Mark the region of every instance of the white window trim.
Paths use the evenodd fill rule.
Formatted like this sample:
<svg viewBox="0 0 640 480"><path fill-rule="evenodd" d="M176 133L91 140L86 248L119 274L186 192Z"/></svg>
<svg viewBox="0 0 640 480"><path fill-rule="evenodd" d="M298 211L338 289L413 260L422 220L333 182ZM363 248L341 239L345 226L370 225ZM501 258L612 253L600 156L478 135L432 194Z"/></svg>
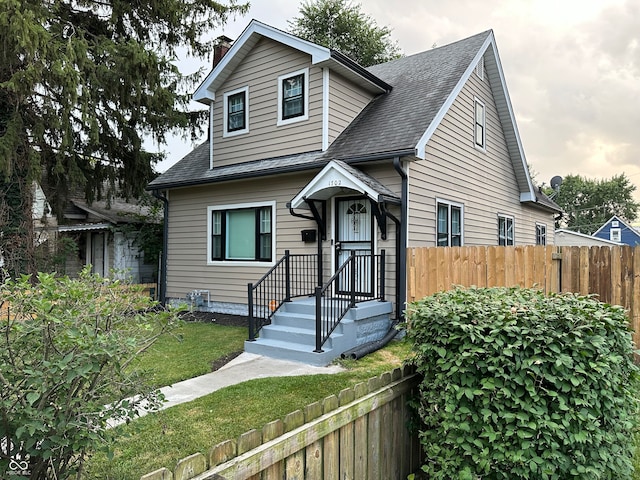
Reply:
<svg viewBox="0 0 640 480"><path fill-rule="evenodd" d="M253 267L258 266L273 266L276 262L276 201L259 202L234 204L216 205L207 207L207 249L206 251L207 265L216 266L249 266ZM244 261L222 260L211 260L212 212L220 210L235 210L253 208L255 209L270 206L272 210L271 238L272 242L272 258L270 262L260 261Z"/></svg>
<svg viewBox="0 0 640 480"><path fill-rule="evenodd" d="M486 153L486 104L476 97L474 97L474 102L473 125L473 137L474 147L478 150L482 152ZM483 109L482 122L482 145L478 144L476 135L477 131L476 125L477 125L476 119L477 115L477 105L481 105Z"/></svg>
<svg viewBox="0 0 640 480"><path fill-rule="evenodd" d="M548 232L547 224L539 222L536 222L536 232L535 230L536 236L536 245L537 243L537 227L544 227L544 235L545 243L542 245L547 245L547 230Z"/></svg>
<svg viewBox="0 0 640 480"><path fill-rule="evenodd" d="M309 68L302 69L279 76L277 80L278 102L278 109L277 126L282 126L302 121L308 120L309 116ZM283 113L282 109L283 93L282 82L286 79L300 74L304 74L304 96L303 100L304 106L304 114L300 116L294 117L287 119L282 119Z"/></svg>
<svg viewBox="0 0 640 480"><path fill-rule="evenodd" d="M498 245L500 245L500 238L499 221L501 218L504 219L511 220L512 224L513 236L513 243L510 245L504 245L507 246L515 246L516 242L515 222L515 218L511 215L502 214L498 214L497 216L498 224L497 222L498 231L497 233ZM505 241L506 243L506 238Z"/></svg>
<svg viewBox="0 0 640 480"><path fill-rule="evenodd" d="M442 199L440 198L436 198L435 207L435 213L436 211L435 220L436 221L435 228L435 245L438 246L438 204L445 204L451 207L451 206L460 208L461 215L460 224L460 246L465 246L464 235L464 227L465 209L464 204ZM451 239L451 232L449 232L449 244Z"/></svg>
<svg viewBox="0 0 640 480"><path fill-rule="evenodd" d="M249 133L249 86L223 93L223 137L231 137L244 134ZM230 132L228 130L228 97L243 92L245 93L245 129L237 130Z"/></svg>
<svg viewBox="0 0 640 480"><path fill-rule="evenodd" d="M611 228L609 232L609 240L612 241L620 243L621 241L621 233L622 229L620 228ZM616 233L618 238L614 238L614 237Z"/></svg>

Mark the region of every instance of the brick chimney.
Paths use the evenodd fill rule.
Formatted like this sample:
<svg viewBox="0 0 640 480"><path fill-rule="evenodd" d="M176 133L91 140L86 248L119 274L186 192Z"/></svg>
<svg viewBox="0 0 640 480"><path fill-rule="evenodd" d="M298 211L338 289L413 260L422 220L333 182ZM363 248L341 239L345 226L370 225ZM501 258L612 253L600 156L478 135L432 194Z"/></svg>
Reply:
<svg viewBox="0 0 640 480"><path fill-rule="evenodd" d="M215 41L213 49L213 67L215 67L221 60L231 47L233 40L221 34Z"/></svg>

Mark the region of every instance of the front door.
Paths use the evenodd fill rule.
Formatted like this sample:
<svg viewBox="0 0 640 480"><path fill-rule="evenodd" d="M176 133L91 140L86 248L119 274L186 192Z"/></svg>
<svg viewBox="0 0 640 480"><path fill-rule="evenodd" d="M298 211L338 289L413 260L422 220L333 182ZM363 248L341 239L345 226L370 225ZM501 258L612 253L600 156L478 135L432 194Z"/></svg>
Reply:
<svg viewBox="0 0 640 480"><path fill-rule="evenodd" d="M336 204L337 218L335 247L336 251L336 270L346 262L353 251L356 256L368 256L358 259L355 263L356 267L355 276L355 290L358 295L372 295L372 267L371 256L373 252L373 227L370 203L366 197L357 198L336 198ZM339 293L348 293L351 289L351 276L348 268L338 282Z"/></svg>

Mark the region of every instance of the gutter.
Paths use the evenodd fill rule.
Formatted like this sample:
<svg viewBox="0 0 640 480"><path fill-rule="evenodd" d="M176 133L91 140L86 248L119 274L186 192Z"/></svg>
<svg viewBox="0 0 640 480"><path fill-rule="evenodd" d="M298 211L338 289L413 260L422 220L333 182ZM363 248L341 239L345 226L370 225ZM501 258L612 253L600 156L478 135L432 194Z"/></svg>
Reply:
<svg viewBox="0 0 640 480"><path fill-rule="evenodd" d="M195 178L187 180L173 182L150 184L145 190L152 191L160 189L164 190L175 188L204 185L229 181L255 178L286 173L293 173L310 170L321 169L328 164L330 160L329 155L326 154L317 162L300 165L295 164L282 167L270 167L250 172L244 172L234 173L213 178L204 178L200 175L213 171L209 169L203 171ZM354 165L379 160L387 160L393 157L413 156L416 152L413 150L404 150L387 152L357 157L334 157L334 159L341 160L350 165ZM237 167L238 163L233 166Z"/></svg>
<svg viewBox="0 0 640 480"><path fill-rule="evenodd" d="M169 202L166 196L160 194L159 190L152 190L153 196L163 202L163 244L160 269L159 287L159 300L162 306L166 306L166 294L167 272L167 262L168 240L168 230L169 208Z"/></svg>
<svg viewBox="0 0 640 480"><path fill-rule="evenodd" d="M391 91L393 87L364 68L356 62L345 55L335 50L331 50L330 53L331 58L340 63L375 85L382 89L387 93Z"/></svg>

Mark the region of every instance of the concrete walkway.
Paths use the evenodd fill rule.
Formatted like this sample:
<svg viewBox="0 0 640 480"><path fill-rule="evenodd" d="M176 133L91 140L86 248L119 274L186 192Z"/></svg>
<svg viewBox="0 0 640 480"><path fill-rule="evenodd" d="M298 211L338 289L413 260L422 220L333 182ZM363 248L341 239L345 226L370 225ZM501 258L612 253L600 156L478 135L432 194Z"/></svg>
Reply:
<svg viewBox="0 0 640 480"><path fill-rule="evenodd" d="M199 398L222 388L249 380L258 378L323 374L331 374L344 371L344 368L337 365L332 365L321 367L290 361L276 359L244 352L240 355L216 371L159 389L165 395L165 401L160 409L161 410ZM140 417L150 412L143 407L138 412ZM110 427L115 427L125 421L113 421L109 423Z"/></svg>
<svg viewBox="0 0 640 480"><path fill-rule="evenodd" d="M290 361L276 359L244 352L240 355L216 371L197 377L177 383L171 386L160 388L166 399L162 409L193 400L222 388L249 380L258 378L336 373L345 370L337 365L331 365L324 367L318 367Z"/></svg>

